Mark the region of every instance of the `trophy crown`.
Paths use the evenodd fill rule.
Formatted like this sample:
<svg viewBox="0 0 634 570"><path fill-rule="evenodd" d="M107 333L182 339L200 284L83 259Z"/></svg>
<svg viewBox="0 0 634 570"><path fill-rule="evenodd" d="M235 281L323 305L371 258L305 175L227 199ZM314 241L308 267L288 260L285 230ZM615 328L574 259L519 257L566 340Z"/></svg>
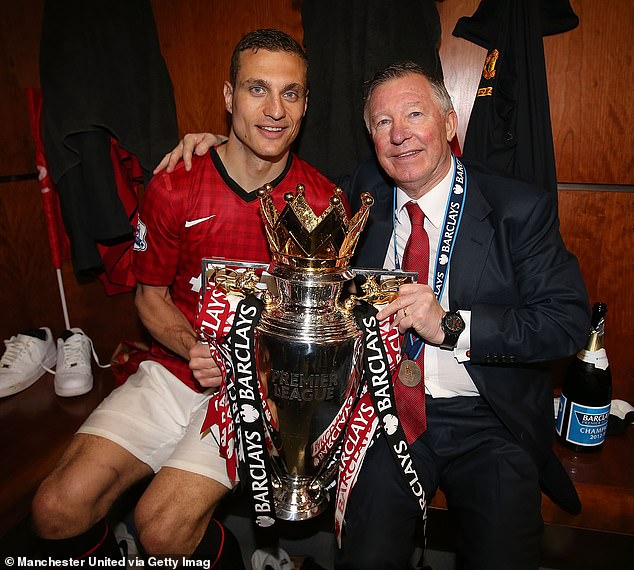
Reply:
<svg viewBox="0 0 634 570"><path fill-rule="evenodd" d="M258 190L267 238L274 264L300 269L322 270L347 268L367 219L374 200L369 193L362 193L361 209L350 219L344 206L343 191L338 187L334 187L329 206L321 215L317 216L304 197L305 185L297 184L296 193L288 192L283 196L286 204L282 212L277 211L272 198L272 186L268 184Z"/></svg>

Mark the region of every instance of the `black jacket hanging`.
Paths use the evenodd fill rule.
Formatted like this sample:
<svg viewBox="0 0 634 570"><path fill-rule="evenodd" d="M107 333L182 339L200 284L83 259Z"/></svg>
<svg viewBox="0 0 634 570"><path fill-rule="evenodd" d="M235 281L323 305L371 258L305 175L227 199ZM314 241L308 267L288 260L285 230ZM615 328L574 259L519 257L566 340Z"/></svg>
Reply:
<svg viewBox="0 0 634 570"><path fill-rule="evenodd" d="M441 29L435 0L304 0L302 10L305 46L309 61L309 107L297 148L298 154L333 179L352 173L360 161L373 154L373 146L363 122L363 85L379 71L393 63L408 60L416 62L435 76L443 77L438 51Z"/></svg>
<svg viewBox="0 0 634 570"><path fill-rule="evenodd" d="M65 226L70 237L73 262L76 271L101 270L101 260L95 243L108 244L131 239L134 229L118 197L110 155L110 137L116 139L120 146L137 157L147 180L156 164L178 141L176 110L171 81L161 53L149 0L48 0L45 4L40 49L40 69L43 98L42 128L47 162L51 177L59 192Z"/></svg>
<svg viewBox="0 0 634 570"><path fill-rule="evenodd" d="M481 78L467 130L463 151L464 158L479 160L504 173L535 183L556 193L557 184L543 43L543 36L564 32L578 26L578 19L567 0L482 0L473 16L460 18L452 34L464 38L488 50Z"/></svg>

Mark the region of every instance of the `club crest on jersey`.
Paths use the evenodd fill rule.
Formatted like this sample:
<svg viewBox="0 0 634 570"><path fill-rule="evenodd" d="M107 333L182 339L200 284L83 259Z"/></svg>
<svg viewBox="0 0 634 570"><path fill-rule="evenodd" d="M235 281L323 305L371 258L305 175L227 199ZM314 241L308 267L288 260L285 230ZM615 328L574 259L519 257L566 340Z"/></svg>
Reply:
<svg viewBox="0 0 634 570"><path fill-rule="evenodd" d="M496 64L499 57L499 52L497 49L493 49L493 50L489 52L485 60L484 64L483 73L483 77L488 80L494 78L496 73Z"/></svg>
<svg viewBox="0 0 634 570"><path fill-rule="evenodd" d="M135 240L133 250L136 251L147 251L147 240L146 242L147 227L139 217L135 236Z"/></svg>

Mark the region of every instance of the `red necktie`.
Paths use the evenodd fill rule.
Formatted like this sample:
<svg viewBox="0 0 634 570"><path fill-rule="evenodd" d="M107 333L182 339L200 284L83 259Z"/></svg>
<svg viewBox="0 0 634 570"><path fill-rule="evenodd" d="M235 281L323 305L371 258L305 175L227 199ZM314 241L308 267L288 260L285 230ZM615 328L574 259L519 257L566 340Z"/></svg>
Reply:
<svg viewBox="0 0 634 570"><path fill-rule="evenodd" d="M411 387L406 385L399 378L394 385L396 404L400 420L409 444L416 440L426 429L424 375L424 355L425 349L420 338L413 329L406 332L406 348L408 348L408 359L415 360L421 372L421 381L415 386ZM410 201L406 205L412 227L410 236L405 248L402 267L404 271L413 271L418 272L418 283L427 283L429 266L429 239L424 227L425 216L416 202ZM406 370L400 370L399 376L403 374Z"/></svg>

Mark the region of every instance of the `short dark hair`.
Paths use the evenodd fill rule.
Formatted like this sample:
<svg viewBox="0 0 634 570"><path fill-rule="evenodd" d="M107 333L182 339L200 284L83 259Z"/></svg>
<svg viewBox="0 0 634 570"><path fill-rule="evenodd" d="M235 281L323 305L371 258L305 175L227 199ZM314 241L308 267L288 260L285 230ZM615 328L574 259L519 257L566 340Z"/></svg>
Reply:
<svg viewBox="0 0 634 570"><path fill-rule="evenodd" d="M287 34L277 29L259 29L246 34L238 43L234 49L231 59L230 68L230 78L231 84L235 87L237 77L240 65L240 56L243 51L250 50L257 52L258 48L274 52L282 51L294 54L300 57L307 68L308 64L307 56L298 42L293 38Z"/></svg>
<svg viewBox="0 0 634 570"><path fill-rule="evenodd" d="M364 85L364 118L367 127L368 123L368 104L374 90L379 86L391 80L403 77L410 74L414 74L419 75L427 79L431 85L435 97L442 112L445 113L453 109L453 104L442 79L435 76L416 63L411 61L405 61L392 64L375 74L373 78Z"/></svg>

